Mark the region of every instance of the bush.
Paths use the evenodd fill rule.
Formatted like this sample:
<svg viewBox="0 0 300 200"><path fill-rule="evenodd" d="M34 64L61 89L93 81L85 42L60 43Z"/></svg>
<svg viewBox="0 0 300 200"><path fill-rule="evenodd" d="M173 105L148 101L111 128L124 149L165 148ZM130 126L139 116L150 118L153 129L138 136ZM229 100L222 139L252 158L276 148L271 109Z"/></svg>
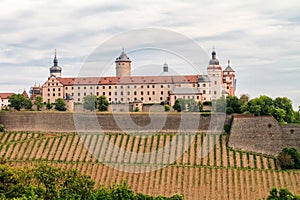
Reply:
<svg viewBox="0 0 300 200"><path fill-rule="evenodd" d="M167 104L164 105L164 109L167 113L170 109L170 106Z"/></svg>
<svg viewBox="0 0 300 200"><path fill-rule="evenodd" d="M0 124L0 132L4 132L4 125L2 124Z"/></svg>
<svg viewBox="0 0 300 200"><path fill-rule="evenodd" d="M278 161L282 169L300 169L300 154L297 150L296 148L285 148L278 154L277 158L277 162Z"/></svg>

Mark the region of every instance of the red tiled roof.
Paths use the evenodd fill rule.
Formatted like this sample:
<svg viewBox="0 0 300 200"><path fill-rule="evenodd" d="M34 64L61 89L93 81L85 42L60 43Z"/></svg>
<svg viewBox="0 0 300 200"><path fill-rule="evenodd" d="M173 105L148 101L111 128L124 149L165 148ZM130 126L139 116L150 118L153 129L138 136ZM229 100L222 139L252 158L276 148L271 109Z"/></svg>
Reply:
<svg viewBox="0 0 300 200"><path fill-rule="evenodd" d="M0 98L3 99L7 99L13 94L15 93L0 93Z"/></svg>
<svg viewBox="0 0 300 200"><path fill-rule="evenodd" d="M25 98L29 98L29 97L25 89L24 90L22 94Z"/></svg>
<svg viewBox="0 0 300 200"><path fill-rule="evenodd" d="M82 77L74 78L76 77L66 78L57 78L57 80L61 82L64 85L86 85L93 84L106 85L127 84L149 84L158 83L162 84L181 83L197 83L201 75L187 75L185 76L141 76L119 77Z"/></svg>

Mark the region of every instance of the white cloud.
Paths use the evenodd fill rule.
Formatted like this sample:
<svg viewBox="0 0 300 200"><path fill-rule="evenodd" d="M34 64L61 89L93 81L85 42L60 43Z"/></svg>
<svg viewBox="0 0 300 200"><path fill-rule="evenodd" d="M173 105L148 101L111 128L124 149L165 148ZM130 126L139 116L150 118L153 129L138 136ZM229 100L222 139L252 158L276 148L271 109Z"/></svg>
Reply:
<svg viewBox="0 0 300 200"><path fill-rule="evenodd" d="M3 0L1 4L3 8L0 14L0 68L9 72L0 74L0 91L21 91L24 87L28 89L32 83L46 80L52 61L54 48L58 48L58 56L66 76L73 76L77 74L82 64L91 52L100 45L118 34L135 29L154 27L171 30L187 36L197 42L210 55L212 46L216 46L217 55L222 65L226 65L229 58L238 75L238 93L251 93L255 96L261 92L267 92L273 96L285 94L292 98L295 104L299 104L300 98L295 92L294 85L300 86L298 78L300 58L300 2L296 0L286 1L238 1L234 0L224 1L210 1L206 0L196 1L186 1L150 0L140 1L136 0L128 2L120 1L96 0L84 1L62 0L54 2L49 0ZM120 53L112 54L119 51L126 42L116 44L110 48L107 54L112 61ZM203 60L201 65L205 65L209 60ZM142 65L142 61L133 61L137 64ZM161 60L152 62L159 64L162 59L156 58Z"/></svg>

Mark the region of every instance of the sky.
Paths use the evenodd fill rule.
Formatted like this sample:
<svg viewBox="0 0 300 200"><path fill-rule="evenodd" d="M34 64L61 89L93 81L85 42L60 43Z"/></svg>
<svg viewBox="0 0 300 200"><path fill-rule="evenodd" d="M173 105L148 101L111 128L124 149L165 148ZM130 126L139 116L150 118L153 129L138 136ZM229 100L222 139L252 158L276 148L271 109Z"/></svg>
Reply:
<svg viewBox="0 0 300 200"><path fill-rule="evenodd" d="M188 1L146 0L119 1L113 0L91 0L87 1L79 0L59 0L55 1L45 0L2 0L0 16L0 92L22 92L25 88L28 92L33 84L43 84L49 75L49 69L53 63L54 49L57 49L59 64L63 69L63 77L74 77L84 75L114 75L114 60L124 47L132 62L133 75L139 75L160 74L163 63L167 62L171 71L177 74L204 74L214 47L221 65L224 69L230 59L232 68L236 71L237 85L236 95L247 94L252 98L262 95L267 95L272 97L285 96L291 98L296 109L300 104L300 1L296 0L235 1L193 0ZM90 63L94 63L91 71L87 70Z"/></svg>

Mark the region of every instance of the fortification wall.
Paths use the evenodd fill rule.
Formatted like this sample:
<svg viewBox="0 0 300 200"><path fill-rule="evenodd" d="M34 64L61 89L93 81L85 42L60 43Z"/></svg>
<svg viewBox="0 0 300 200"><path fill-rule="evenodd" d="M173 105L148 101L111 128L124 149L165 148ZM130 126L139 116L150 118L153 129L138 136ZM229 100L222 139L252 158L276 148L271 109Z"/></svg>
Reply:
<svg viewBox="0 0 300 200"><path fill-rule="evenodd" d="M254 117L253 115L234 115L233 118L229 141L228 142L229 147L249 151L268 154L272 155L276 155L280 152L282 148L287 147L294 147L300 150L300 125L280 125L273 117L269 116Z"/></svg>
<svg viewBox="0 0 300 200"><path fill-rule="evenodd" d="M211 120L211 116L200 116L196 113L194 114L190 113L186 114L180 113L169 113L165 114L159 113L150 113L151 117L146 113L130 113L132 114L124 113L102 113L94 114L88 113L44 112L0 112L0 123L4 125L6 130L13 131L19 131L64 132L89 131L100 131L98 130L115 132L126 131L136 132L164 131L176 132L177 130L194 132L197 131L204 131L212 127L219 126L220 130L223 128L223 124L218 122L218 120L222 121L222 115L213 115L213 120ZM227 116L226 123L230 121Z"/></svg>

